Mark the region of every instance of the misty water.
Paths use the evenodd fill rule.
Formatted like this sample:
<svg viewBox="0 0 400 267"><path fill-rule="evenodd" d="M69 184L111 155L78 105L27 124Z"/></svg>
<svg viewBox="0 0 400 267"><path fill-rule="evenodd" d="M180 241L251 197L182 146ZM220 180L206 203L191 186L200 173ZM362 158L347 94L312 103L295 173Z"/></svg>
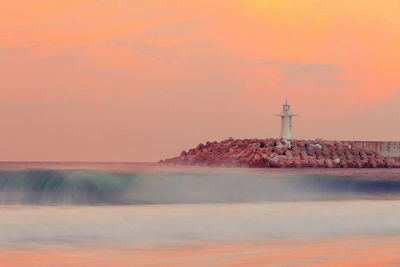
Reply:
<svg viewBox="0 0 400 267"><path fill-rule="evenodd" d="M267 249L270 244L286 244L292 242L322 242L326 240L363 238L400 239L400 171L392 169L366 170L326 170L224 169L160 167L149 164L8 164L1 165L0 176L0 247L7 251L62 247L84 249L90 247L120 247L129 248L158 247L188 247L198 244L263 244Z"/></svg>

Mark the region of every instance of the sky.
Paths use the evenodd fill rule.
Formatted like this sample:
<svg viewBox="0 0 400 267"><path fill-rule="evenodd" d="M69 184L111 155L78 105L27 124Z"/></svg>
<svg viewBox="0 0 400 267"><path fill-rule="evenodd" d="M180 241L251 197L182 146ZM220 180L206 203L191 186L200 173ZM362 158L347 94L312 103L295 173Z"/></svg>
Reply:
<svg viewBox="0 0 400 267"><path fill-rule="evenodd" d="M294 136L299 139L378 140L400 140L400 0L280 0L180 0L2 0L0 4L0 137L0 161L155 161L173 156L202 142L235 138L258 138L279 137L280 119L274 115L280 111L286 98L299 116L294 118Z"/></svg>

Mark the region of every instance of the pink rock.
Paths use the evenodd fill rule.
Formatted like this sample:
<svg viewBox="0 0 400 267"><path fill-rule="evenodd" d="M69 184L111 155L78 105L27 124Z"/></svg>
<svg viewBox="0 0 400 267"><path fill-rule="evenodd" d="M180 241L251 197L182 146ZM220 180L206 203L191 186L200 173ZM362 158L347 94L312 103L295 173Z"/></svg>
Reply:
<svg viewBox="0 0 400 267"><path fill-rule="evenodd" d="M276 140L275 145L275 147L279 148L283 147L283 145L280 140Z"/></svg>
<svg viewBox="0 0 400 267"><path fill-rule="evenodd" d="M345 160L343 159L342 158L339 164L341 168L347 168L347 164Z"/></svg>
<svg viewBox="0 0 400 267"><path fill-rule="evenodd" d="M300 159L301 167L310 167L310 161L307 159Z"/></svg>
<svg viewBox="0 0 400 267"><path fill-rule="evenodd" d="M285 151L279 148L275 147L274 150L274 152L278 154L279 155L283 155L284 152Z"/></svg>
<svg viewBox="0 0 400 267"><path fill-rule="evenodd" d="M293 156L294 155L290 152L292 151L286 150L285 153L284 153L287 158L292 158Z"/></svg>
<svg viewBox="0 0 400 267"><path fill-rule="evenodd" d="M330 158L330 153L326 151L321 151L321 155L325 158Z"/></svg>
<svg viewBox="0 0 400 267"><path fill-rule="evenodd" d="M269 153L269 156L267 152L267 155L272 158L279 156L276 152L271 152L273 153Z"/></svg>
<svg viewBox="0 0 400 267"><path fill-rule="evenodd" d="M370 168L371 167L368 159L360 161L362 164L362 168Z"/></svg>
<svg viewBox="0 0 400 267"><path fill-rule="evenodd" d="M370 167L373 168L377 168L378 165L377 164L375 160L371 158L369 161Z"/></svg>
<svg viewBox="0 0 400 267"><path fill-rule="evenodd" d="M281 168L285 168L286 166L285 161L282 159L281 158L278 162L278 166Z"/></svg>
<svg viewBox="0 0 400 267"><path fill-rule="evenodd" d="M315 155L314 151L310 150L308 152L307 150L307 155L311 157L314 157Z"/></svg>
<svg viewBox="0 0 400 267"><path fill-rule="evenodd" d="M312 158L311 160L310 158L309 166L313 168L317 167L317 165L316 160Z"/></svg>
<svg viewBox="0 0 400 267"><path fill-rule="evenodd" d="M279 161L276 161L268 159L267 161L270 167L275 168L280 167L279 163L277 162Z"/></svg>
<svg viewBox="0 0 400 267"><path fill-rule="evenodd" d="M251 156L253 153L253 151L252 150L248 150L246 151L244 156L247 157Z"/></svg>
<svg viewBox="0 0 400 267"><path fill-rule="evenodd" d="M347 167L350 168L355 168L355 163L351 160L347 160L346 163L347 163Z"/></svg>
<svg viewBox="0 0 400 267"><path fill-rule="evenodd" d="M295 160L293 159L285 159L287 160L282 160L286 167L295 167Z"/></svg>
<svg viewBox="0 0 400 267"><path fill-rule="evenodd" d="M389 158L385 158L387 159L384 159L385 167L390 168L394 166L394 160Z"/></svg>
<svg viewBox="0 0 400 267"><path fill-rule="evenodd" d="M355 168L362 168L362 164L360 160L355 160L354 162Z"/></svg>
<svg viewBox="0 0 400 267"><path fill-rule="evenodd" d="M200 144L195 148L184 151L177 157L172 158L159 161L159 164L190 165L213 166L233 166L272 167L347 167L351 168L368 167L399 167L400 164L373 151L354 146L351 142L345 143L334 141L310 140L293 140L289 141L269 138L267 139L247 139L243 140L237 139L229 138L220 142L208 142L204 144Z"/></svg>
<svg viewBox="0 0 400 267"><path fill-rule="evenodd" d="M385 166L385 164L383 160L378 158L377 160L376 158L377 167L380 168L384 168Z"/></svg>
<svg viewBox="0 0 400 267"><path fill-rule="evenodd" d="M293 157L297 157L295 158L300 157L300 151L296 150L293 151L292 149L292 153Z"/></svg>
<svg viewBox="0 0 400 267"><path fill-rule="evenodd" d="M302 166L300 160L298 159L294 159L294 167L299 168Z"/></svg>
<svg viewBox="0 0 400 267"><path fill-rule="evenodd" d="M333 168L333 164L331 160L327 158L328 159L325 159L324 163L326 168Z"/></svg>
<svg viewBox="0 0 400 267"><path fill-rule="evenodd" d="M296 145L297 143L297 146L302 147L304 148L306 143L305 141L297 141Z"/></svg>
<svg viewBox="0 0 400 267"><path fill-rule="evenodd" d="M307 159L308 157L307 153L303 151L300 153L301 160L302 159Z"/></svg>

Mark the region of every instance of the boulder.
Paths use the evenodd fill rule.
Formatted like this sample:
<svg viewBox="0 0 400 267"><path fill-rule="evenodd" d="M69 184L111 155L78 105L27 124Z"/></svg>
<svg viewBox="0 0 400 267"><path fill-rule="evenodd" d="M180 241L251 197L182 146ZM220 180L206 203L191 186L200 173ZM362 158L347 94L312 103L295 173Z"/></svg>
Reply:
<svg viewBox="0 0 400 267"><path fill-rule="evenodd" d="M293 155L291 151L289 150L285 150L284 153L285 156L289 159L293 157Z"/></svg>
<svg viewBox="0 0 400 267"><path fill-rule="evenodd" d="M274 148L274 152L278 154L279 155L283 155L284 154L284 150L280 148L276 147Z"/></svg>
<svg viewBox="0 0 400 267"><path fill-rule="evenodd" d="M328 158L327 157L324 161L324 164L326 168L333 168L333 164L332 161Z"/></svg>
<svg viewBox="0 0 400 267"><path fill-rule="evenodd" d="M295 160L291 158L292 159L286 159L286 160L284 159L283 161L286 167L295 167Z"/></svg>
<svg viewBox="0 0 400 267"><path fill-rule="evenodd" d="M264 159L259 157L258 156L256 160L256 157L254 157L254 159L249 162L249 166L252 167L256 167L260 168L265 166Z"/></svg>
<svg viewBox="0 0 400 267"><path fill-rule="evenodd" d="M281 159L278 161L278 165L280 168L284 168L287 167L285 163L285 160Z"/></svg>
<svg viewBox="0 0 400 267"><path fill-rule="evenodd" d="M294 159L294 167L299 168L302 166L300 160L298 159Z"/></svg>
<svg viewBox="0 0 400 267"><path fill-rule="evenodd" d="M306 159L300 159L301 167L310 167L310 162L308 158Z"/></svg>
<svg viewBox="0 0 400 267"><path fill-rule="evenodd" d="M341 160L339 164L341 168L347 168L348 166L345 160Z"/></svg>
<svg viewBox="0 0 400 267"><path fill-rule="evenodd" d="M325 166L324 160L322 159L318 159L318 157L315 161L316 163L316 167L320 168L324 168Z"/></svg>
<svg viewBox="0 0 400 267"><path fill-rule="evenodd" d="M197 147L181 152L179 156L172 158L159 161L159 164L184 165L217 166L264 167L295 167L358 168L388 168L399 167L400 163L396 162L392 159L385 157L374 151L355 146L352 142L345 143L336 141L312 140L297 140L275 139L270 138L266 139L233 139L231 137L220 142L212 142L208 141L204 144L200 143Z"/></svg>
<svg viewBox="0 0 400 267"><path fill-rule="evenodd" d="M309 165L310 167L315 168L318 166L316 160L314 158L310 158Z"/></svg>
<svg viewBox="0 0 400 267"><path fill-rule="evenodd" d="M370 167L373 168L377 168L377 164L375 160L371 158L369 160Z"/></svg>
<svg viewBox="0 0 400 267"><path fill-rule="evenodd" d="M363 166L363 165L360 160L357 160L353 163L355 163L355 168L362 168Z"/></svg>
<svg viewBox="0 0 400 267"><path fill-rule="evenodd" d="M355 164L354 161L350 160L346 160L347 167L350 168L355 168Z"/></svg>
<svg viewBox="0 0 400 267"><path fill-rule="evenodd" d="M275 145L276 148L282 148L284 146L280 140L276 140Z"/></svg>
<svg viewBox="0 0 400 267"><path fill-rule="evenodd" d="M269 166L273 168L281 167L280 166L278 162L279 160L280 159L276 160L273 158L269 158L266 160Z"/></svg>
<svg viewBox="0 0 400 267"><path fill-rule="evenodd" d="M378 158L376 159L377 167L380 168L385 168L386 166L384 161L383 160L383 159Z"/></svg>

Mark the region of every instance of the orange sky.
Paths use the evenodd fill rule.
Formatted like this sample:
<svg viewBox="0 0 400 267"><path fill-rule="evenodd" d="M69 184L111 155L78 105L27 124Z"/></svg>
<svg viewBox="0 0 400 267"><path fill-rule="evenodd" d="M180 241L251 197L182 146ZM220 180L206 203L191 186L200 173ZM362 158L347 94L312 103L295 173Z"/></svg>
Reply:
<svg viewBox="0 0 400 267"><path fill-rule="evenodd" d="M381 140L399 140L400 126L400 2L396 0L377 1L353 0L322 1L314 0L204 0L200 1L156 0L6 0L0 2L0 89L1 93L0 104L0 160L152 161L171 156L207 140L219 140L229 137L275 137L279 134L280 120L272 115L278 112L287 95L294 112L302 114L294 120L295 137L302 138Z"/></svg>

